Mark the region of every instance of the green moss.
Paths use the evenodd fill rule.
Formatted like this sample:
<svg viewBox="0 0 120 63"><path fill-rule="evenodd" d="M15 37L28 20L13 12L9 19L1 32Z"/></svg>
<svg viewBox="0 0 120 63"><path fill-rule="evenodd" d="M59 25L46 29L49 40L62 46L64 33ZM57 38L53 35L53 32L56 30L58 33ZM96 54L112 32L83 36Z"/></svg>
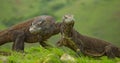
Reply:
<svg viewBox="0 0 120 63"><path fill-rule="evenodd" d="M66 48L64 50L57 48L43 49L45 48L39 47L29 47L31 48L26 48L26 53L10 52L13 53L9 56L4 56L8 59L5 61L8 61L8 63L68 63L71 61L61 61L60 58L64 53L66 53L70 55L75 58L76 62L75 60L75 63L115 63L120 61L120 58L116 58L111 60L112 59L108 59L105 55L104 57L100 57L99 59L92 58L85 56L87 57L82 56L80 57L76 57L76 56L73 52L71 55L71 51L72 53L73 51ZM2 60L0 60L1 63L4 61ZM1 55L0 58L2 57Z"/></svg>

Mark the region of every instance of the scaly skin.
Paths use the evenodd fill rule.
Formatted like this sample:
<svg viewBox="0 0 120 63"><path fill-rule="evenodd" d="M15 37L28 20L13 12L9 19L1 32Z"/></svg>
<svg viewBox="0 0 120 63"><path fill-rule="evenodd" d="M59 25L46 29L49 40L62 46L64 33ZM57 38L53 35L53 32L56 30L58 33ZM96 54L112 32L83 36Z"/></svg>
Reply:
<svg viewBox="0 0 120 63"><path fill-rule="evenodd" d="M75 51L77 52L81 52L85 55L89 56L98 57L106 55L107 56L110 58L120 57L120 48L117 47L108 42L95 38L89 37L81 34L74 29L73 30L74 21L72 16L70 15L65 15L63 19L63 21L61 25L61 29L60 29L62 37L61 38L57 43L58 46L62 46L63 45L70 48ZM64 38L70 38L66 40ZM69 45L72 44L74 45Z"/></svg>
<svg viewBox="0 0 120 63"><path fill-rule="evenodd" d="M54 18L50 16L45 16L47 18L42 18L43 16L39 16L34 18L33 18L19 24L13 26L7 29L0 32L0 45L2 45L9 42L13 42L12 50L19 51L24 51L24 42L29 43L34 43L38 42L44 47L49 46L43 41L45 41L50 37L54 35L59 33L59 29L60 23L53 23L54 22L55 22ZM48 30L50 29L45 29L44 31L40 30L43 31L41 33L34 34L29 31L29 29L31 26L32 22L40 20L40 19L44 19L42 20L46 23L40 24L43 25L54 25L53 29L51 26L52 29ZM49 34L44 32L51 32ZM46 28L44 26L41 26L42 29L43 27ZM45 33L44 34L40 34L43 33ZM52 24L51 23L52 21Z"/></svg>

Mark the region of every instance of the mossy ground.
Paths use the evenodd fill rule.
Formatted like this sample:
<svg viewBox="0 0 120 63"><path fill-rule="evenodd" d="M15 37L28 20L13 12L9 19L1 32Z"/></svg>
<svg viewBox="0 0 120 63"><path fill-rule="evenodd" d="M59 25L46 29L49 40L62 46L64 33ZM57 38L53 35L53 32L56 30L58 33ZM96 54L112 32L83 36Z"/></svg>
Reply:
<svg viewBox="0 0 120 63"><path fill-rule="evenodd" d="M40 46L36 46L34 47L25 48L25 53L14 52L9 50L8 48L8 50L3 48L2 50L4 51L11 52L11 55L9 56L4 56L0 55L0 58L4 58L0 60L1 63L5 62L10 63L118 63L120 62L120 58L110 59L109 59L105 56L98 58L93 58L89 57L85 56L87 57L84 56L78 57L76 53L71 50L67 48L62 47L64 48L55 48L57 47L46 49ZM75 61L74 62L70 61L61 61L60 58L64 53L66 53L75 58Z"/></svg>

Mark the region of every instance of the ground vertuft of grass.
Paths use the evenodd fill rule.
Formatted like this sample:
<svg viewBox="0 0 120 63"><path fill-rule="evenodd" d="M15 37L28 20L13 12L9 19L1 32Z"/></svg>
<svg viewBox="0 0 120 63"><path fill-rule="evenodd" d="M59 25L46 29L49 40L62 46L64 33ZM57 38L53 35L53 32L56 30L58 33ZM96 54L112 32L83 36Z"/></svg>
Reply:
<svg viewBox="0 0 120 63"><path fill-rule="evenodd" d="M25 51L26 53L13 52L12 51L10 56L4 56L0 55L0 63L119 63L120 61L120 59L118 58L113 59L109 59L105 56L98 59L88 57L80 56L82 57L77 57L76 53L71 50L67 48L52 48L46 49L42 47L32 47L30 48L26 48ZM69 61L64 61L60 60L61 56L65 53L68 54L76 60L73 62L72 62L68 60Z"/></svg>

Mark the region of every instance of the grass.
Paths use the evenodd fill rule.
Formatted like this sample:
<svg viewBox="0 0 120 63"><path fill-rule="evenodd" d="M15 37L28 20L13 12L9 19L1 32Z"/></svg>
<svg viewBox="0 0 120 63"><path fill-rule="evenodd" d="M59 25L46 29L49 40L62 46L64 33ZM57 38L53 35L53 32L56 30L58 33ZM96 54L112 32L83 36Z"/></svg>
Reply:
<svg viewBox="0 0 120 63"><path fill-rule="evenodd" d="M77 58L76 53L69 49L64 47L65 48L54 48L44 49L43 47L39 46L35 46L33 47L25 48L25 51L26 53L13 52L9 50L9 52L13 53L9 56L2 56L1 54L0 58L5 58L4 60L4 62L11 63L115 63L120 62L120 59L118 58L112 59L108 59L105 55L104 57L100 57L100 59L91 58L86 56L86 57L84 56L78 57ZM66 53L70 55L74 58L75 58L75 61L73 62L69 60L70 61L64 61L60 60L60 57L65 53ZM3 62L3 60L0 60L1 63ZM4 49L7 49L5 48L1 49L5 51Z"/></svg>
<svg viewBox="0 0 120 63"><path fill-rule="evenodd" d="M24 17L25 19L26 16L30 16L38 12L39 12L39 0L34 1L32 0L21 0L23 1L19 0L13 0L9 1L9 0L8 1L2 0L0 2L3 2L1 3L0 4L1 9L0 12L1 15L0 16L1 19L5 19L8 20L12 18L15 18ZM33 10L34 8L34 12ZM9 14L9 18L8 16ZM27 3L28 2L30 3ZM25 13L26 13L26 14L25 15ZM24 15L25 16L23 16L23 15Z"/></svg>
<svg viewBox="0 0 120 63"><path fill-rule="evenodd" d="M42 3L43 0L10 0L12 1L6 0L0 0L0 6L1 10L0 11L0 30L7 28L5 27L7 26L2 23L5 21L5 23L9 23L13 21L17 23L17 22L22 20L23 18L26 19L37 15L44 14L51 14L58 20L56 21L61 21L63 15L67 13L69 13L74 14L76 22L75 21L75 26L74 28L81 33L87 35L100 38L111 42L114 44L119 46L120 44L120 38L119 40L120 31L119 26L120 28L120 10L119 5L120 7L120 1L118 0L74 0L76 1L68 0L49 0L50 1L45 3L44 2L47 1L49 1L48 0L44 0ZM25 49L26 54L22 53L14 52L13 51L11 56L0 56L0 59L3 58L7 59L6 61L9 63L70 63L69 61L61 61L60 58L64 53L66 53L74 57L75 59L75 63L120 63L120 59L116 58L117 59L109 59L105 56L100 59L95 59L88 57L83 57L85 56L80 57L76 57L76 56L75 52L65 48L55 48L45 49L39 46L38 45L33 47L33 43L32 45L28 45ZM12 44L5 45L1 46L0 47L0 51L4 51L11 52L11 48L10 48ZM53 36L50 40L49 38L49 42L52 42L51 45L57 41L58 41L60 36L58 35L54 37ZM0 60L0 63L4 63L2 62L4 61ZM15 20L13 19L12 21L12 18L15 18ZM72 63L74 62L70 62Z"/></svg>

